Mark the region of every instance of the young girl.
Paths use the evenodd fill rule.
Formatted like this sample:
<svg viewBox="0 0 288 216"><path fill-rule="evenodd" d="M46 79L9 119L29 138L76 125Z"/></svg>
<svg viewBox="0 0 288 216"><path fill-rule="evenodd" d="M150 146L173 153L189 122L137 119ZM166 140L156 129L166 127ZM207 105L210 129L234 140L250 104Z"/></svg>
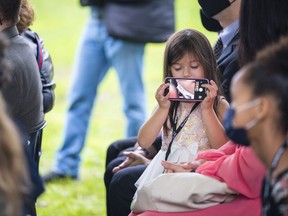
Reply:
<svg viewBox="0 0 288 216"><path fill-rule="evenodd" d="M161 161L166 160L175 163L179 163L193 161L199 152L212 148L218 148L224 144L228 140L225 134L222 124L221 125L223 114L228 106L228 102L220 95L217 87L218 83L217 67L213 51L209 42L204 35L197 31L189 29L185 29L172 35L167 42L164 59L164 79L167 77L190 78L207 78L211 83L203 85L207 90L207 96L200 104L195 102L177 102L168 100L169 94L165 96L164 93L169 84L162 83L157 90L155 95L158 105L148 120L141 128L138 135L138 142L140 146L146 148L150 146L162 129L162 148L152 161L140 178L136 183L138 189L149 180L154 178L164 172L170 172L161 166Z"/></svg>
<svg viewBox="0 0 288 216"><path fill-rule="evenodd" d="M228 136L237 143L244 145L251 145L268 170L265 179L262 190L262 215L265 216L271 215L276 216L288 216L288 143L287 139L288 127L288 117L287 113L288 109L288 64L287 60L288 52L288 38L285 38L277 44L267 48L258 55L255 62L244 67L233 79L232 91L233 104L233 108L229 109L225 118L225 126Z"/></svg>

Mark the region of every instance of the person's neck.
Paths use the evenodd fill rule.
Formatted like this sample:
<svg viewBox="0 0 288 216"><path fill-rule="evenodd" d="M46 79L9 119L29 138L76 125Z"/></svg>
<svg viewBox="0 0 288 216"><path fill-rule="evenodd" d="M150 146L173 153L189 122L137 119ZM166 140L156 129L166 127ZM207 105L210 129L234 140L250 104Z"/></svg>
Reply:
<svg viewBox="0 0 288 216"><path fill-rule="evenodd" d="M251 143L251 144L255 150L258 156L262 161L267 168L270 168L274 157L279 148L282 146L287 138L285 134L279 133L278 129L271 130L271 127L267 127L262 130L256 135L257 137Z"/></svg>
<svg viewBox="0 0 288 216"><path fill-rule="evenodd" d="M232 5L215 16L215 19L217 19L222 27L223 27L223 29L227 27L231 24L237 20L239 20L240 14L240 1L237 1L232 4Z"/></svg>
<svg viewBox="0 0 288 216"><path fill-rule="evenodd" d="M14 25L10 24L12 23L2 22L2 25L0 25L0 30L1 32L6 29Z"/></svg>
<svg viewBox="0 0 288 216"><path fill-rule="evenodd" d="M226 19L218 22L220 23L220 24L223 28L224 29L239 19L237 18L232 17L231 19Z"/></svg>

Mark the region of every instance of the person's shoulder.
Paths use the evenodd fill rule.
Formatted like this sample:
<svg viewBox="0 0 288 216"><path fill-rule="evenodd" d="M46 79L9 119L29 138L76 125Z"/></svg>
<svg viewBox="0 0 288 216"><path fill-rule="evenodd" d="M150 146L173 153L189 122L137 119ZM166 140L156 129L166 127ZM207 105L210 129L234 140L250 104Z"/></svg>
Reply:
<svg viewBox="0 0 288 216"><path fill-rule="evenodd" d="M217 109L217 110L222 118L223 118L224 114L229 107L230 106L228 102L224 96L219 96L219 103Z"/></svg>
<svg viewBox="0 0 288 216"><path fill-rule="evenodd" d="M225 97L221 95L222 96L218 96L219 98L219 108L221 106L225 107L229 107L230 106L229 103Z"/></svg>
<svg viewBox="0 0 288 216"><path fill-rule="evenodd" d="M278 182L287 183L285 184L286 186L288 192L288 190L288 168L284 170L279 173L276 178L276 182ZM287 195L288 197L288 194Z"/></svg>
<svg viewBox="0 0 288 216"><path fill-rule="evenodd" d="M7 49L7 52L16 52L16 54L21 55L25 54L27 51L29 56L29 52L31 52L30 47L23 37L19 36L21 35L16 35L18 36L15 36L8 41L10 41L9 45Z"/></svg>
<svg viewBox="0 0 288 216"><path fill-rule="evenodd" d="M287 201L288 199L288 169L286 169L279 174L273 187L273 189L272 193L274 197L275 200L277 200L277 202L280 207L279 209L288 209L288 205ZM285 212L280 212L283 213Z"/></svg>
<svg viewBox="0 0 288 216"><path fill-rule="evenodd" d="M19 71L21 70L38 71L38 67L37 64L33 51L27 42L19 35L11 39L10 44L7 49L7 57L12 64L14 69L15 70Z"/></svg>

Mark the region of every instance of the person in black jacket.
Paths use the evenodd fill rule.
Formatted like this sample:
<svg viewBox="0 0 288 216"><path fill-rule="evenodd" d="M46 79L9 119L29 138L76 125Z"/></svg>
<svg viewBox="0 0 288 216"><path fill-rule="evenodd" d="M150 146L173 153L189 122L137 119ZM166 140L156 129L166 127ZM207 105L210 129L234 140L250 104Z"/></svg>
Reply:
<svg viewBox="0 0 288 216"><path fill-rule="evenodd" d="M174 31L174 0L112 0L106 1L92 0L81 0L83 6L89 6L90 12L90 16L80 42L80 46L76 58L73 80L69 95L69 107L67 113L64 134L64 139L62 145L57 153L56 162L52 170L43 176L44 182L49 182L56 179L68 177L76 180L79 176L80 154L85 144L86 135L91 113L97 94L98 88L111 66L115 68L119 81L124 103L123 109L127 119L126 137L136 136L141 125L146 119L146 103L143 79L143 71L142 67L145 44L148 42L164 42Z"/></svg>
<svg viewBox="0 0 288 216"><path fill-rule="evenodd" d="M21 0L16 0L8 1L0 0L1 17L0 30L9 40L10 44L7 49L7 57L12 66L12 71L11 71L13 79L3 87L3 95L8 107L9 114L21 124L26 134L32 134L45 124L43 108L42 86L39 71L35 57L30 47L20 35L17 29L16 24L18 21Z"/></svg>
<svg viewBox="0 0 288 216"><path fill-rule="evenodd" d="M9 117L6 111L5 101L3 99L2 94L0 97L0 134L1 138L0 143L0 179L1 177L0 186L0 215L11 216L18 216L22 215L22 207L23 201L22 196L27 194L28 190L29 179L27 170L25 166L25 160L18 132L15 126L12 121ZM5 50L7 47L7 42L4 37L2 33L0 35L0 92L7 82L11 79L9 71L11 67L5 55Z"/></svg>
<svg viewBox="0 0 288 216"><path fill-rule="evenodd" d="M239 16L240 10L241 0L217 0L219 1L211 0L198 0L202 10L202 15L207 16L208 20L212 18L220 23L222 30L217 26L212 30L216 30L219 34L217 42L221 39L222 44L222 48L217 50L220 50L216 55L217 64L221 74L220 79L221 87L223 95L225 96L228 102L230 102L230 86L231 80L234 74L239 70L238 58L238 49L237 45L239 41ZM217 41L214 46L214 52L215 50Z"/></svg>
<svg viewBox="0 0 288 216"><path fill-rule="evenodd" d="M7 37L9 44L6 50L6 57L11 66L10 74L12 78L8 81L7 81L1 90L7 109L9 115L21 130L23 141L22 139L26 160L29 164L29 170L32 183L29 193L25 197L25 204L24 206L25 214L36 216L35 202L38 196L43 193L44 189L41 179L37 171L37 167L32 154L36 143L35 139L39 129L43 127L46 123L44 117L43 107L42 86L37 62L30 47L20 35L15 24L19 21L19 13L21 4L21 0L9 0L11 1L0 0L0 12L1 16L0 25L0 32Z"/></svg>
<svg viewBox="0 0 288 216"><path fill-rule="evenodd" d="M22 0L21 3L20 15L20 19L17 24L17 28L21 36L22 36L32 49L38 64L39 71L41 78L42 85L43 105L44 113L51 111L54 106L55 96L54 90L56 85L53 79L54 75L54 66L50 55L48 51L44 47L44 41L39 37L37 33L33 31L29 28L32 24L34 20L35 15L34 10L32 6L28 0Z"/></svg>

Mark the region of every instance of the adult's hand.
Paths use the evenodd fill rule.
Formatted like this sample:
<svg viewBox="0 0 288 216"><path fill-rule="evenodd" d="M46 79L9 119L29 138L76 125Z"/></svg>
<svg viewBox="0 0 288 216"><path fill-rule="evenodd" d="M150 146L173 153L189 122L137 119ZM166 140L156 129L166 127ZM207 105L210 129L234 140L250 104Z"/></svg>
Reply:
<svg viewBox="0 0 288 216"><path fill-rule="evenodd" d="M122 153L126 156L125 162L124 160L120 165L113 168L112 172L115 173L124 168L133 166L140 165L149 164L150 162L150 160L148 159L139 152L135 151L133 152L126 152Z"/></svg>

